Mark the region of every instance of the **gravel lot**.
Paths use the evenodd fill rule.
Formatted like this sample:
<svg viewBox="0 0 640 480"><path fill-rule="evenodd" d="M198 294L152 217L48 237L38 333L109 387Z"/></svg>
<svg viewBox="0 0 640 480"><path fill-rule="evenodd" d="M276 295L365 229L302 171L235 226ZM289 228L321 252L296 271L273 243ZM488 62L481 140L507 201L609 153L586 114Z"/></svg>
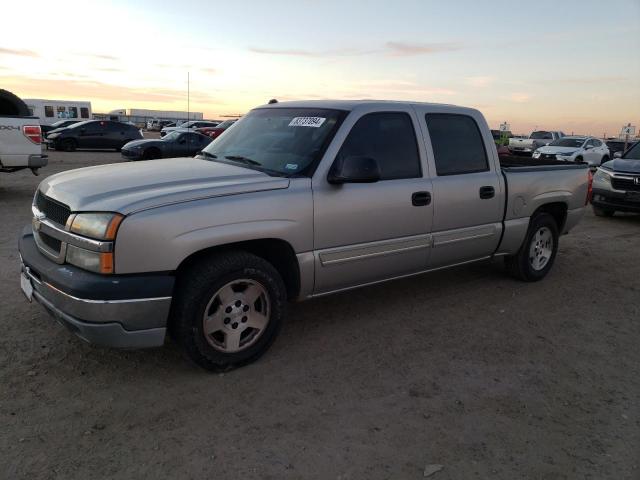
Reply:
<svg viewBox="0 0 640 480"><path fill-rule="evenodd" d="M547 279L537 284L518 283L505 275L500 261L484 263L363 289L291 306L289 321L269 353L253 365L225 374L209 374L186 361L171 342L161 349L123 352L88 346L53 321L38 304L29 304L19 290L17 240L20 229L30 221L30 201L41 177L72 168L121 161L114 152L50 153L50 165L36 178L29 171L0 176L0 276L2 299L0 318L0 477L9 479L136 478L217 478L422 479L426 465L439 464L445 466L430 479L640 479L640 216L594 217L591 211L570 235L563 237L556 265Z"/></svg>

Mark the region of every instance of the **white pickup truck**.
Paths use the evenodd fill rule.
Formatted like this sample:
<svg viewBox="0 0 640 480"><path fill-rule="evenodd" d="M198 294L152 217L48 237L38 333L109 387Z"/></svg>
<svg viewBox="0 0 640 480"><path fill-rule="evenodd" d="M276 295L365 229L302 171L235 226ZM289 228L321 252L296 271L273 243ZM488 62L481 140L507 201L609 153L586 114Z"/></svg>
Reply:
<svg viewBox="0 0 640 480"><path fill-rule="evenodd" d="M47 156L42 154L41 137L41 129L38 118L31 116L28 108L22 100L10 92L0 89L0 172L9 173L28 168L36 175L39 168L47 165Z"/></svg>
<svg viewBox="0 0 640 480"><path fill-rule="evenodd" d="M536 149L544 146L556 140L565 136L563 132L555 131L533 131L528 138L510 138L508 148L513 153L523 153L532 154Z"/></svg>

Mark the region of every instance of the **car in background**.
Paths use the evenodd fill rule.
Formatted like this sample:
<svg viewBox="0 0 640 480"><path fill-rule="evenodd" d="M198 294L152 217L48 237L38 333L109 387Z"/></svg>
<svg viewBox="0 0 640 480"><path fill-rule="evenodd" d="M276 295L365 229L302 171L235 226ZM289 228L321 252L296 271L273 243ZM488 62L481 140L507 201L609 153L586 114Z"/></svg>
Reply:
<svg viewBox="0 0 640 480"><path fill-rule="evenodd" d="M121 148L121 156L127 160L147 160L165 158L194 156L210 143L212 139L205 135L191 131L173 131L159 139L150 139L136 140L128 143Z"/></svg>
<svg viewBox="0 0 640 480"><path fill-rule="evenodd" d="M114 149L119 151L126 143L143 138L142 132L135 126L130 124L115 121L101 120L93 120L78 123L51 133L46 138L47 145L59 150L73 151L79 148L102 149Z"/></svg>
<svg viewBox="0 0 640 480"><path fill-rule="evenodd" d="M613 216L616 211L640 213L640 142L637 142L622 155L602 164L596 171L593 178L593 193L591 202L596 216Z"/></svg>
<svg viewBox="0 0 640 480"><path fill-rule="evenodd" d="M214 127L218 126L221 122L217 121L210 121L198 120L196 121L188 121L173 127L163 127L160 132L160 135L163 136L177 129L194 129L206 127Z"/></svg>
<svg viewBox="0 0 640 480"><path fill-rule="evenodd" d="M566 136L552 142L548 145L537 149L532 155L534 159L547 160L553 159L562 161L585 162L592 167L598 166L606 162L610 159L610 153L605 143L597 138L586 136Z"/></svg>
<svg viewBox="0 0 640 480"><path fill-rule="evenodd" d="M154 119L146 122L146 130L149 131L159 131L163 128L166 127L175 126L175 122L174 122L170 120L164 120Z"/></svg>
<svg viewBox="0 0 640 480"><path fill-rule="evenodd" d="M49 125L41 125L41 129L44 136L53 131L58 129L65 128L81 121L82 120L61 120Z"/></svg>
<svg viewBox="0 0 640 480"><path fill-rule="evenodd" d="M531 154L538 148L548 144L556 140L565 136L563 132L557 131L533 131L527 139L517 138L510 138L508 146L512 153L522 153Z"/></svg>
<svg viewBox="0 0 640 480"><path fill-rule="evenodd" d="M605 141L605 142L610 152L610 157L612 158L616 157L616 153L620 153L620 157L625 151L625 143L628 149L634 146L634 141L627 141L626 143L624 139L609 139Z"/></svg>
<svg viewBox="0 0 640 480"><path fill-rule="evenodd" d="M42 139L41 128L38 118L32 115L24 101L9 91L0 88L0 172L10 173L29 168L36 175L39 168L46 166L48 161L47 155L43 155L41 143Z"/></svg>
<svg viewBox="0 0 640 480"><path fill-rule="evenodd" d="M228 120L224 121L215 127L204 127L196 129L198 132L208 136L214 139L216 138L235 123L238 119Z"/></svg>

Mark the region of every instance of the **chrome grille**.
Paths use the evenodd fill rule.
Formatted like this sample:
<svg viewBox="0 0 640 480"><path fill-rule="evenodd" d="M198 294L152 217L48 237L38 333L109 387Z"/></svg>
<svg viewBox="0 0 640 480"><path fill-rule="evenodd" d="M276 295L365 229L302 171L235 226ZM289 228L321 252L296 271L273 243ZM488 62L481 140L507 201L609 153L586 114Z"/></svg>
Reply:
<svg viewBox="0 0 640 480"><path fill-rule="evenodd" d="M37 208L50 220L63 226L66 224L67 220L71 213L71 211L69 207L44 195L38 190L35 203Z"/></svg>
<svg viewBox="0 0 640 480"><path fill-rule="evenodd" d="M617 190L636 191L640 191L640 184L636 183L635 182L634 178L628 178L612 177L612 184L613 188Z"/></svg>

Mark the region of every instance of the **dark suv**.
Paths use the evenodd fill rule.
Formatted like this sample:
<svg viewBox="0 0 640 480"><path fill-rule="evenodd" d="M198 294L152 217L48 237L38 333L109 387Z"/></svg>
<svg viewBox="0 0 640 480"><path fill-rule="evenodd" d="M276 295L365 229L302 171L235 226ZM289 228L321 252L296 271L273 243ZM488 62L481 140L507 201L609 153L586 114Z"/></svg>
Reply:
<svg viewBox="0 0 640 480"><path fill-rule="evenodd" d="M79 148L102 149L114 149L119 151L123 145L133 140L143 139L142 132L134 125L115 121L97 120L93 120L78 123L52 133L47 136L46 141L49 146L53 146L57 150L73 151Z"/></svg>

